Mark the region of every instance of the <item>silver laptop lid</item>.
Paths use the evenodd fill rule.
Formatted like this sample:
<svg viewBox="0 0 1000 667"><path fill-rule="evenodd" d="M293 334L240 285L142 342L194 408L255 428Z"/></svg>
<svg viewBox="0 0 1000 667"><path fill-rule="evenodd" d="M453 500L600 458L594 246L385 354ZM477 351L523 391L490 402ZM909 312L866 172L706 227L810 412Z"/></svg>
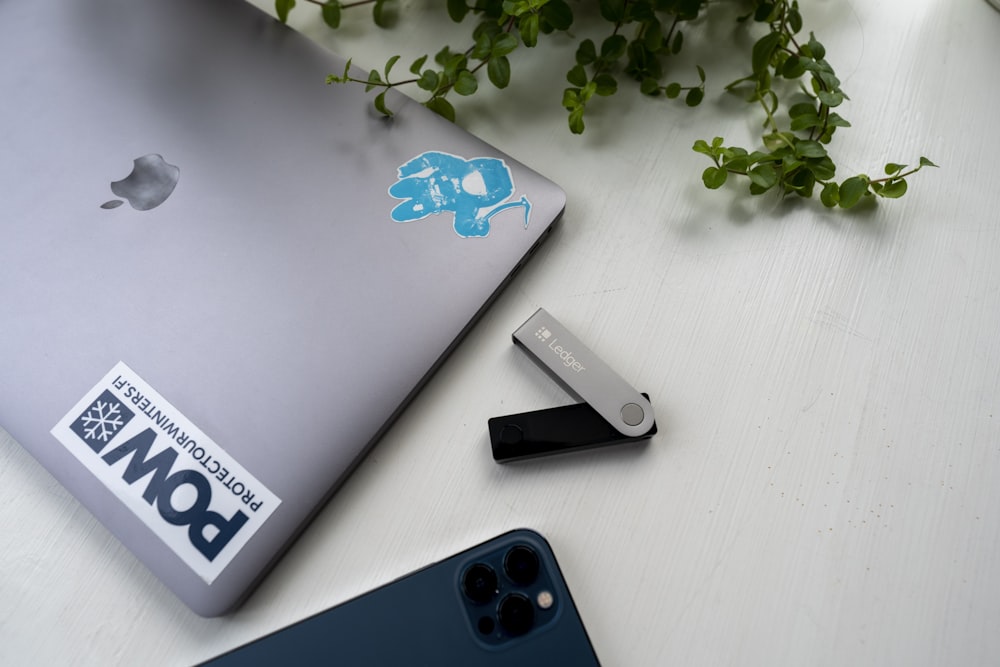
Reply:
<svg viewBox="0 0 1000 667"><path fill-rule="evenodd" d="M68 0L64 2L0 3L0 41L9 57L0 60L0 187L6 211L0 222L3 254L0 264L0 423L184 601L204 616L223 613L243 598L432 371L560 215L565 196L554 184L400 95L392 101L398 115L389 122L373 113L361 86L324 86L325 75L343 70L344 62L239 0Z"/></svg>

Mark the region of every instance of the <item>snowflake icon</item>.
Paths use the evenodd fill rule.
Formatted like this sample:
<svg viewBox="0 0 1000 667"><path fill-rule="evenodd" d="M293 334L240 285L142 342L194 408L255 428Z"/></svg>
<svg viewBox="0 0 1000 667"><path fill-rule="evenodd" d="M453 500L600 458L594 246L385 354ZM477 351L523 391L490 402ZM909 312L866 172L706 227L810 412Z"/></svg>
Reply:
<svg viewBox="0 0 1000 667"><path fill-rule="evenodd" d="M70 428L86 443L93 449L99 452L134 417L134 413L109 391L105 390L73 423Z"/></svg>
<svg viewBox="0 0 1000 667"><path fill-rule="evenodd" d="M99 439L104 442L108 442L111 436L124 425L121 416L121 404L116 402L97 401L81 419L86 428L84 432L87 439Z"/></svg>

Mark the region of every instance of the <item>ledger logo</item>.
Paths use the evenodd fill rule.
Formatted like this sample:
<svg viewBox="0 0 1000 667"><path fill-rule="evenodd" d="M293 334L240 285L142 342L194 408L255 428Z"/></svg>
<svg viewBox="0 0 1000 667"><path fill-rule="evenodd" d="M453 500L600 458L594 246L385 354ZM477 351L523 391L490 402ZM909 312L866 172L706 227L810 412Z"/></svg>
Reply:
<svg viewBox="0 0 1000 667"><path fill-rule="evenodd" d="M110 187L114 194L125 199L135 210L146 211L158 207L171 195L179 180L180 170L177 166L170 164L160 154L148 154L134 159L132 172L122 180L112 182ZM100 208L111 209L119 207L125 202L121 199L113 199L102 204Z"/></svg>
<svg viewBox="0 0 1000 667"><path fill-rule="evenodd" d="M536 338L545 344L547 348L559 358L562 364L569 370L575 373L579 373L586 370L586 367L575 357L573 352L559 343L559 337L553 337L551 330L542 325L535 333Z"/></svg>

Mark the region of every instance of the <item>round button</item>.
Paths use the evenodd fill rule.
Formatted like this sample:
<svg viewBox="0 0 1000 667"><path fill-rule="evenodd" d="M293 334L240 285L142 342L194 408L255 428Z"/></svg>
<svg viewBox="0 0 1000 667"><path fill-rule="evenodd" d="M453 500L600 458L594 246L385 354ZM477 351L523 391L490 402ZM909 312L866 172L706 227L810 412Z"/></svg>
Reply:
<svg viewBox="0 0 1000 667"><path fill-rule="evenodd" d="M624 422L630 426L636 426L642 423L644 416L644 411L640 405L633 403L627 403L621 410L621 415Z"/></svg>
<svg viewBox="0 0 1000 667"><path fill-rule="evenodd" d="M502 429L500 435L500 441L505 444L511 445L521 442L523 438L523 432L519 426L512 424L507 424Z"/></svg>

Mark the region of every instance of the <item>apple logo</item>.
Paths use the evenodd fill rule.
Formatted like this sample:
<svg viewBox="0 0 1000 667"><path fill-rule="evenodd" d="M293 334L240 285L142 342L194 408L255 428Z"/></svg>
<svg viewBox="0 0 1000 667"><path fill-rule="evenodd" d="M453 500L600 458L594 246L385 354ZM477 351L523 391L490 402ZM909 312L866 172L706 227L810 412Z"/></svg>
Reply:
<svg viewBox="0 0 1000 667"><path fill-rule="evenodd" d="M149 154L134 159L132 172L122 180L111 182L111 190L116 196L125 198L133 208L142 211L150 210L162 204L172 193L179 179L180 169L166 162L160 154ZM120 198L103 203L100 208L109 209L116 208L124 203Z"/></svg>

